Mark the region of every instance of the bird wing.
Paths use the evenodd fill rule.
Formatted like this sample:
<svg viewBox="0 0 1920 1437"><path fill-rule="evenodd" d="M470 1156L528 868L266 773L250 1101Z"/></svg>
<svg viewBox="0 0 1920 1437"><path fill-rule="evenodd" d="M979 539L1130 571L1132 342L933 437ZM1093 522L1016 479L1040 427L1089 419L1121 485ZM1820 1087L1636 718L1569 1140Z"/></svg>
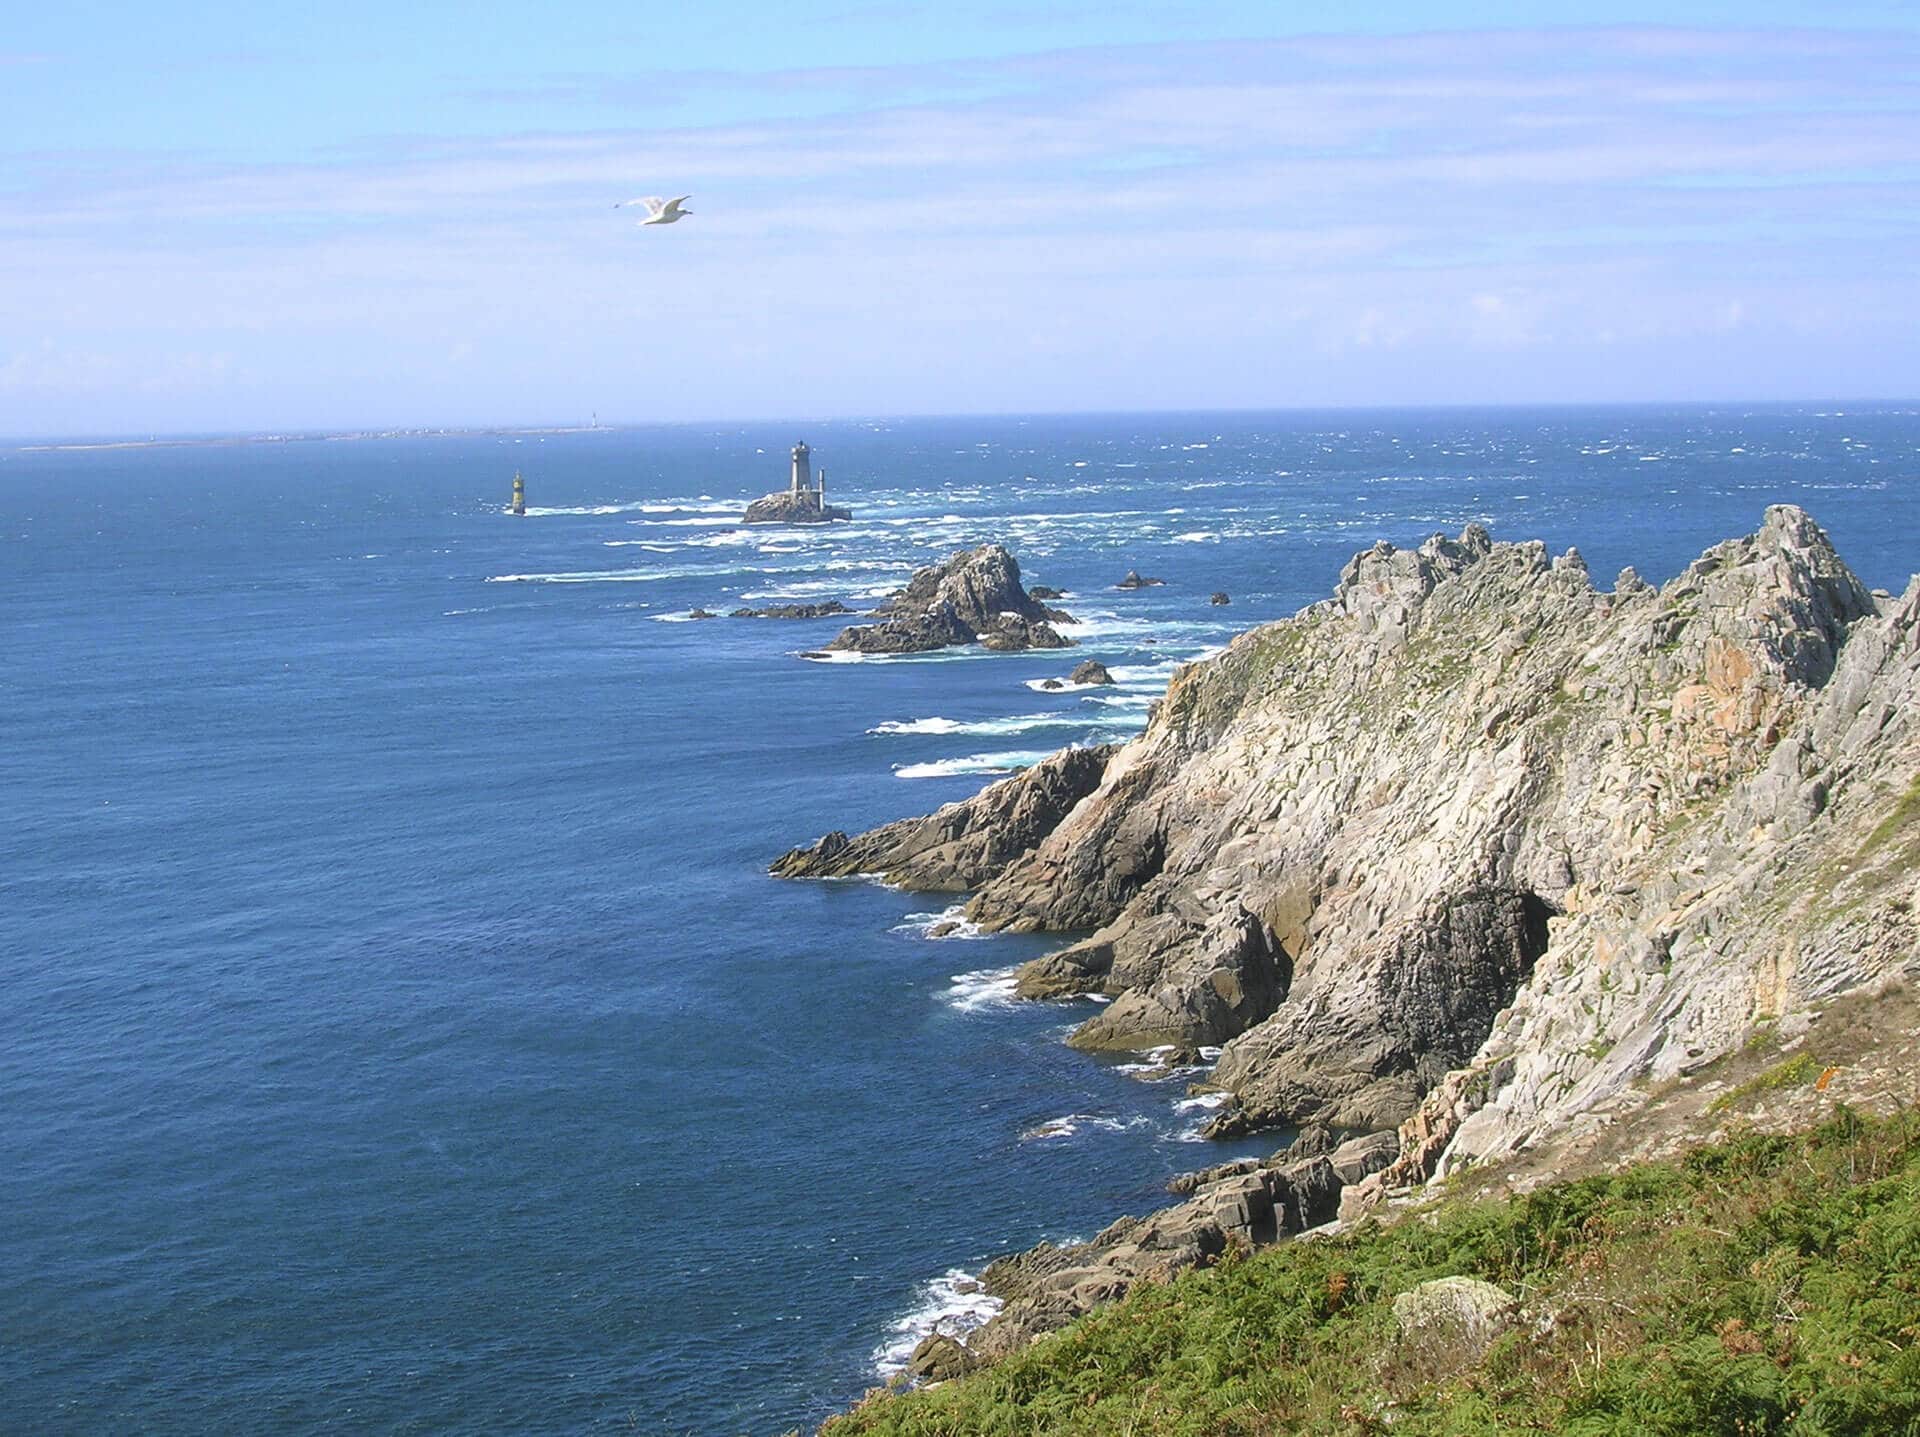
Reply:
<svg viewBox="0 0 1920 1437"><path fill-rule="evenodd" d="M659 214L665 207L665 202L658 197L641 197L618 202L613 207L618 208L638 205L646 208L650 214Z"/></svg>
<svg viewBox="0 0 1920 1437"><path fill-rule="evenodd" d="M668 201L664 207L664 212L676 214L680 212L680 207L686 200L691 198L690 194L678 197Z"/></svg>

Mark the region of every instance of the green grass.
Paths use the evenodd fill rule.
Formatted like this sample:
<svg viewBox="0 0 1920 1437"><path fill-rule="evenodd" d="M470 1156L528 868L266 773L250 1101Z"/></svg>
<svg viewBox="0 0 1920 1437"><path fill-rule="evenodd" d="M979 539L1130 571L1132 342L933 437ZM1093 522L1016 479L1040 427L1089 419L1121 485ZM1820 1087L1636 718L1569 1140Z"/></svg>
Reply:
<svg viewBox="0 0 1920 1437"><path fill-rule="evenodd" d="M993 1368L938 1388L879 1396L822 1429L833 1437L867 1434L1240 1434L1315 1433L1472 1434L1510 1432L1625 1434L1920 1434L1920 1119L1866 1120L1844 1111L1818 1130L1793 1138L1746 1136L1668 1164L1645 1165L1504 1200L1447 1200L1436 1212L1326 1240L1280 1245L1133 1295ZM1411 1350L1396 1339L1392 1296L1431 1278L1455 1273L1490 1279L1522 1297L1526 1322L1473 1363L1444 1347Z"/></svg>

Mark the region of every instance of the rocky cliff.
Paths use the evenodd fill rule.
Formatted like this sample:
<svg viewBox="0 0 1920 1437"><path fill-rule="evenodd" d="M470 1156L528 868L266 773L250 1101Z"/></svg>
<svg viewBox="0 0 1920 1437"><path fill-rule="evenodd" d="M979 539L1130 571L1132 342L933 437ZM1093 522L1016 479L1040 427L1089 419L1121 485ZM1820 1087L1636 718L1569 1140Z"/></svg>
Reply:
<svg viewBox="0 0 1920 1437"><path fill-rule="evenodd" d="M1022 587L1018 564L1004 546L990 544L956 553L943 563L918 569L904 589L898 591L873 612L883 623L846 628L827 648L868 653L908 653L978 642L991 649L1065 648L1070 643L1052 627L1052 622L1071 622L1071 616L1041 604Z"/></svg>
<svg viewBox="0 0 1920 1437"><path fill-rule="evenodd" d="M1221 655L1177 672L1143 736L1113 752L1060 757L936 815L789 854L777 872L879 871L908 886L975 889L967 916L989 929L1093 931L1021 971L1020 992L1038 998L1097 992L1113 998L1069 1040L1085 1048L1225 1044L1212 1081L1232 1096L1218 1132L1286 1124L1365 1132L1405 1125L1391 1182L1515 1153L1604 1109L1614 1121L1645 1090L1731 1051L1768 1020L1917 967L1914 892L1920 869L1920 579L1899 597L1866 592L1804 512L1776 506L1756 534L1716 546L1660 590L1624 571L1610 593L1596 588L1576 551L1553 559L1539 543L1495 543L1477 526L1404 552L1382 543L1349 562L1331 599L1242 635Z"/></svg>

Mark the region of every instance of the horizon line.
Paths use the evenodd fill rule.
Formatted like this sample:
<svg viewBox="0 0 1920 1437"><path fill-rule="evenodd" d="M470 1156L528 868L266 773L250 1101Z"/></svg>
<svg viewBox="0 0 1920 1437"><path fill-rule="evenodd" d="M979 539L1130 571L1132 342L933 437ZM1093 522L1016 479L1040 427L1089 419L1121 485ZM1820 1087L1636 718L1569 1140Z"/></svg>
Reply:
<svg viewBox="0 0 1920 1437"><path fill-rule="evenodd" d="M756 416L704 416L682 419L620 420L610 423L518 422L321 427L295 426L226 431L0 435L0 452L22 453L387 439L621 433L655 429L735 426L930 422L934 421L1129 418L1192 416L1511 412L1654 409L1797 408L1809 406L1920 406L1920 396L1887 395L1777 398L1589 400L1555 400L1200 407L1196 408L937 411Z"/></svg>

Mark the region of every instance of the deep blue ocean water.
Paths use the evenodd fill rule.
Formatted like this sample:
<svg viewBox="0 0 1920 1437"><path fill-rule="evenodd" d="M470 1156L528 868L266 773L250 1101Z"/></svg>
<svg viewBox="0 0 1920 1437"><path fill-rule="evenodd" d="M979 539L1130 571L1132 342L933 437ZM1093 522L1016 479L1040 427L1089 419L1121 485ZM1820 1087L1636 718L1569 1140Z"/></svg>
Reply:
<svg viewBox="0 0 1920 1437"><path fill-rule="evenodd" d="M0 757L0 1428L23 1431L780 1432L855 1398L952 1295L941 1275L1159 1204L1166 1176L1243 1150L1198 1144L1182 1083L1150 1083L1057 1041L1089 1008L1007 1002L1002 974L1049 939L927 939L934 901L864 883L780 884L763 870L788 845L934 807L1055 746L1133 733L1172 665L1326 594L1353 550L1485 520L1499 537L1579 546L1603 587L1628 562L1658 582L1780 500L1806 505L1869 584L1899 590L1920 562L1920 420L1914 407L1834 407L920 420L56 450L0 446L0 700L11 723ZM1029 578L1071 591L1080 651L823 664L795 656L836 632L837 622L685 621L688 610L836 596L857 606L961 545L1006 541ZM805 436L855 522L820 531L738 529L743 502L785 483L787 446ZM1116 668L1122 691L1044 693L1031 686L1090 655ZM502 512L514 470L528 479L529 517ZM1113 592L1128 567L1167 579L1165 588Z"/></svg>

